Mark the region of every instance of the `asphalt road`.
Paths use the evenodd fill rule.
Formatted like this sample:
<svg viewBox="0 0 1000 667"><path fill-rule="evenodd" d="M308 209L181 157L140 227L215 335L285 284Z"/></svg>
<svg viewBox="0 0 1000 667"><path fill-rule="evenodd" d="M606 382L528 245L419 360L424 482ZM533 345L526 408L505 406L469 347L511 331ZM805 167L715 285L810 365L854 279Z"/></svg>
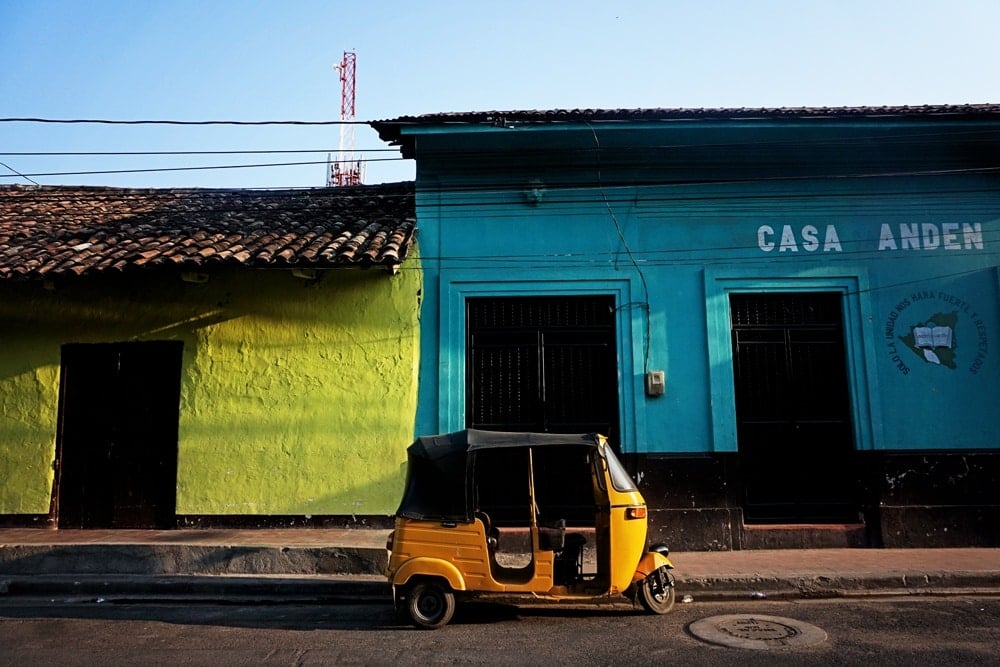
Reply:
<svg viewBox="0 0 1000 667"><path fill-rule="evenodd" d="M399 620L388 605L322 605L118 604L16 599L0 600L0 665L318 665L341 664L400 665L470 664L497 665L624 665L657 664L708 665L724 664L759 665L1000 665L1000 597L910 597L902 599L883 599L776 602L756 599L743 602L679 604L668 616L650 616L622 605L611 608L541 606L519 607L482 603L461 604L451 625L436 631L417 631ZM826 632L826 639L806 647L757 650L714 646L692 636L688 626L701 619L728 614L768 615L811 624Z"/></svg>

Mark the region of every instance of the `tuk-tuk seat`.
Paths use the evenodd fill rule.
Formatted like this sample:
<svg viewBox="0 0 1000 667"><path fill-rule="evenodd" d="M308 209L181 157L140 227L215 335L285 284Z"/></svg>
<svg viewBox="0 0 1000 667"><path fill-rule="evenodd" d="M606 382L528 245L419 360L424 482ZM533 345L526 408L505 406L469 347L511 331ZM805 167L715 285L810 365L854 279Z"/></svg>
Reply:
<svg viewBox="0 0 1000 667"><path fill-rule="evenodd" d="M565 528L565 520L561 520L552 526L539 526L539 549L545 551L561 552L565 546L565 539L566 535Z"/></svg>
<svg viewBox="0 0 1000 667"><path fill-rule="evenodd" d="M583 566L583 550L587 540L584 534L578 533L569 533L564 535L562 549L556 552L554 563L554 573L555 583L561 585L571 585L579 581L582 576Z"/></svg>

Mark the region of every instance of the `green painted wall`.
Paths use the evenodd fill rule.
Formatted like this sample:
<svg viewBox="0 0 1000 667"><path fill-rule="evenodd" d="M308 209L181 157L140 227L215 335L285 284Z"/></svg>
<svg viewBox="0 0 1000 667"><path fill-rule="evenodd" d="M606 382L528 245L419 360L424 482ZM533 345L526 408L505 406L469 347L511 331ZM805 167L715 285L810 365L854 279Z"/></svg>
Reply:
<svg viewBox="0 0 1000 667"><path fill-rule="evenodd" d="M413 438L419 342L418 317L422 273L415 257L395 277L377 269L328 271L316 282L303 281L284 271L238 271L214 275L206 284L183 283L176 276L140 274L124 278L82 281L48 290L35 283L0 287L0 478L0 514L43 514L49 511L56 449L60 348L65 343L113 342L137 340L183 340L184 348L180 413L177 494L177 514L392 514L402 489L405 448Z"/></svg>
<svg viewBox="0 0 1000 667"><path fill-rule="evenodd" d="M0 361L0 389L3 399L3 412L0 418L0 513L25 514L41 514L49 511L51 485L53 477L54 437L57 410L58 366L58 352L53 361L35 353L31 345L11 344L4 334L0 340L5 353Z"/></svg>

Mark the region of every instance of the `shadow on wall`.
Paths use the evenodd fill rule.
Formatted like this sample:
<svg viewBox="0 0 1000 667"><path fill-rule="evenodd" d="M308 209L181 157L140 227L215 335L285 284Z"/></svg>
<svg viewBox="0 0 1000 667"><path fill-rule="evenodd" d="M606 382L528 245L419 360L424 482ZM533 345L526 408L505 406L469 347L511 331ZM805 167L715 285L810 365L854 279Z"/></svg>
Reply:
<svg viewBox="0 0 1000 667"><path fill-rule="evenodd" d="M365 463L362 469L368 472L346 472L332 455L326 463L311 470L308 476L301 474L305 467L293 460L278 480L269 482L257 477L246 477L226 482L224 476L215 476L221 481L213 486L196 489L186 498L180 488L177 513L182 519L181 527L196 525L224 526L228 524L253 527L256 516L261 518L260 527L274 527L276 519L278 525L294 526L298 516L300 526L312 526L314 517L344 517L344 527L365 523L367 517L387 517L395 513L403 492L406 471L377 473L371 469L374 464ZM399 445L398 454L388 451L385 458L405 458L405 443ZM390 462L387 467L396 467Z"/></svg>
<svg viewBox="0 0 1000 667"><path fill-rule="evenodd" d="M183 283L176 274L145 272L128 279L99 277L45 289L39 284L0 285L0 395L6 407L0 430L9 445L0 450L0 475L9 481L0 496L2 511L29 514L47 513L53 478L62 344L180 339L184 344L179 473L189 489L218 488L217 499L250 495L277 471L285 476L277 487L263 484L264 494L276 498L320 497L327 476L334 484L350 484L348 473L366 480L374 474L393 474L379 462L401 460L412 433L415 404L414 369L417 360L419 275L414 271L392 277L380 271L332 270L319 281L305 282L286 271L225 270L202 284ZM234 470L248 469L258 478L213 476L227 465ZM351 513L356 498L314 504L344 503L322 513ZM193 511L218 510L212 503L197 503ZM306 513L311 508L297 504L289 513ZM237 510L246 511L256 498L248 498ZM400 434L399 455L393 458L396 435ZM259 509L269 514L285 512L268 506Z"/></svg>

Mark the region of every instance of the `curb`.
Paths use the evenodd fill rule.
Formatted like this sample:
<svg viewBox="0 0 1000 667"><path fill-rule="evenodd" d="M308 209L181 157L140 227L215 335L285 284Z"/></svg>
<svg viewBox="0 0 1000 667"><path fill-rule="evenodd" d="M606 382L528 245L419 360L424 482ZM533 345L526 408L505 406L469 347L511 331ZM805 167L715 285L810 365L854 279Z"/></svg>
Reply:
<svg viewBox="0 0 1000 667"><path fill-rule="evenodd" d="M74 576L37 575L33 576L0 576L0 601L18 598L62 598L80 602L144 602L148 601L221 602L238 604L265 603L392 603L391 588L383 577L348 577L328 575L312 577L270 576L180 575L165 576L149 575L96 575Z"/></svg>
<svg viewBox="0 0 1000 667"><path fill-rule="evenodd" d="M677 578L679 598L686 593L696 599L725 600L768 599L773 600L878 597L927 595L1000 595L1000 572L945 572L936 574L918 573L878 574L808 575L785 577L748 576Z"/></svg>
<svg viewBox="0 0 1000 667"><path fill-rule="evenodd" d="M391 588L382 574L387 566L387 551L380 547L352 545L286 546L249 544L213 545L143 541L138 543L0 545L0 603L16 599L70 598L83 602L198 601L224 603L391 603ZM953 569L942 568L925 558L907 566L905 560L890 560L883 564L856 563L844 569L823 574L809 573L810 564L798 559L770 562L762 575L757 572L761 559L703 562L698 575L685 574L683 568L675 571L679 604L687 595L696 601L823 599L902 596L1000 595L1000 570L991 550L991 560L980 561L963 552L964 558L950 561ZM523 597L516 604L528 604Z"/></svg>
<svg viewBox="0 0 1000 667"><path fill-rule="evenodd" d="M230 575L0 575L0 604L29 599L81 603L166 603L170 602L244 604L392 604L391 586L380 576L315 575L311 576L279 575L236 576ZM1000 595L1000 578L975 572L967 576L948 574L935 578L865 577L801 577L797 578L709 577L677 581L678 604L683 604L686 595L694 602L765 600L775 601L821 599L923 596ZM530 605L631 604L623 598L599 598L591 602L575 600L553 601L506 595L488 595L478 599L524 606Z"/></svg>
<svg viewBox="0 0 1000 667"><path fill-rule="evenodd" d="M334 546L302 547L250 546L213 546L178 544L86 544L82 545L0 545L0 577L11 575L261 575L275 574L304 575L380 575L388 565L385 548Z"/></svg>

